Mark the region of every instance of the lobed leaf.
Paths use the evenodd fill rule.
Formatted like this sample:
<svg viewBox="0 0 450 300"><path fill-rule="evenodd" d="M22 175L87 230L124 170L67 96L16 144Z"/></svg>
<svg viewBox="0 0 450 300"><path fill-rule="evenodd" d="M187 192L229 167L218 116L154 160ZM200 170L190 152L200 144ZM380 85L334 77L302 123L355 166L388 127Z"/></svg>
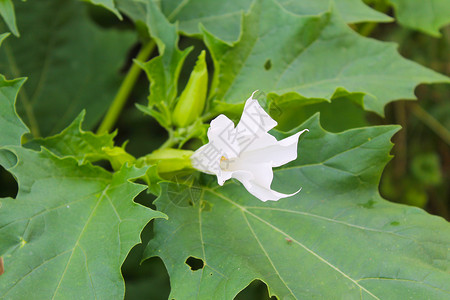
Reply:
<svg viewBox="0 0 450 300"><path fill-rule="evenodd" d="M441 35L439 31L440 28L450 23L450 0L429 0L425 1L417 0L389 0L395 8L396 16L400 24L418 30L436 37L440 37Z"/></svg>
<svg viewBox="0 0 450 300"><path fill-rule="evenodd" d="M414 99L414 87L421 83L450 82L448 78L403 58L397 53L395 45L361 37L350 29L340 18L336 10L317 16L297 16L286 10L273 0L262 0L255 2L250 12L243 19L242 31L239 41L230 46L203 29L205 41L214 60L215 72L212 87L212 97L227 103L242 104L251 91L263 88L269 97L279 103L304 100L322 101L342 97L351 93L363 94L362 103L366 109L382 115L384 106L389 102L398 99Z"/></svg>
<svg viewBox="0 0 450 300"><path fill-rule="evenodd" d="M135 244L140 242L140 232L151 219L165 217L163 214L134 203L132 199L146 187L132 183L131 179L142 176L146 173L146 168L140 169L124 166L119 172L112 174L100 168L89 164L81 165L73 158L59 159L46 150L38 152L20 147L9 146L0 149L0 163L4 166L18 179L19 191L16 199L0 199L0 254L4 257L5 272L0 279L0 297L7 299L37 298L42 299L69 299L117 298L124 294L124 283L119 269L127 254Z"/></svg>
<svg viewBox="0 0 450 300"><path fill-rule="evenodd" d="M151 36L157 44L160 55L145 63L141 63L137 62L146 72L150 82L150 86L149 107L156 105L162 113L168 114L170 108L176 99L178 80L182 65L186 57L192 49L191 47L181 51L178 47L178 42L179 38L177 32L177 26L169 23L153 1L149 1L146 7L146 23L149 29ZM167 126L166 122L169 117L166 116L161 123ZM147 112L146 108L141 108L142 111Z"/></svg>
<svg viewBox="0 0 450 300"><path fill-rule="evenodd" d="M0 257L3 273L0 278L0 299L11 299L35 298L44 299L65 299L116 298L124 295L124 283L119 269L131 248L140 241L140 232L151 219L167 216L132 202L134 198L147 187L130 182L137 177L150 178L154 170L124 166L117 172L113 174L91 164L80 164L87 156L91 157L112 144L113 135L106 134L99 136L81 130L83 112L72 125L59 135L50 138L34 140L29 146L44 146L55 152L61 159L45 148L39 152L19 146L21 137L28 130L15 111L15 99L24 79L7 81L0 74L0 165L12 173L20 186L16 199L0 198Z"/></svg>
<svg viewBox="0 0 450 300"><path fill-rule="evenodd" d="M179 27L182 32L189 35L200 35L199 24L203 25L207 31L211 33L218 38L229 43L235 41L239 38L241 30L241 25L240 23L243 13L248 11L254 1L252 0L215 1L207 0L192 0L184 1L170 0L161 2L161 8L169 20L179 22ZM336 0L334 1L338 11L342 14L343 19L348 23L354 23L366 21L387 22L391 20L391 18L372 9L367 6L360 0ZM326 0L304 1L278 0L277 3L284 8L292 13L299 15L316 15L324 12L328 10L330 5L330 1ZM266 14L277 14L276 10L268 10Z"/></svg>
<svg viewBox="0 0 450 300"><path fill-rule="evenodd" d="M62 130L84 109L88 111L85 124L89 129L93 127L105 111L115 95L120 78L119 71L126 53L133 42L134 38L132 33L101 29L90 20L85 6L81 1L69 0L43 0L39 1L16 2L16 9L18 24L23 33L20 39L8 39L0 51L0 67L5 76L12 78L27 76L29 79L22 89L18 101L18 110L35 136L56 134ZM0 24L0 31L4 29Z"/></svg>
<svg viewBox="0 0 450 300"><path fill-rule="evenodd" d="M108 158L104 150L105 147L110 148L114 147L114 142L113 140L116 133L109 134L107 133L98 135L88 131L88 132L82 130L82 125L85 115L84 110L69 126L60 133L51 137L35 139L25 145L39 152L40 147L44 147L55 155L61 158L68 157L73 157L81 164L87 161L94 161L104 158Z"/></svg>
<svg viewBox="0 0 450 300"><path fill-rule="evenodd" d="M168 215L169 221L155 221L155 236L147 246L146 257L158 256L163 259L171 279L171 299L231 299L256 278L268 284L270 294L282 299L307 299L318 298L333 299L337 296L350 299L444 299L449 297L448 249L450 229L446 221L416 208L390 203L379 196L377 187L382 170L389 159L388 153L392 146L389 140L398 127L385 126L356 129L337 134L327 132L322 129L316 115L300 127L311 130L299 142L299 159L274 172L274 189L286 193L293 192L302 186L302 191L295 196L275 202L262 202L250 195L240 183L232 182L223 185L191 186L161 183L162 192L155 203L158 209Z"/></svg>
<svg viewBox="0 0 450 300"><path fill-rule="evenodd" d="M233 0L229 1L211 0L187 0L183 1L173 0L167 0L159 2L162 11L170 22L178 22L179 30L186 35L202 35L198 25L201 24L210 32L220 39L229 43L236 41L239 37L241 30L241 22L242 14L250 9L253 0ZM388 22L393 19L368 7L360 0L335 0L336 6L343 18L348 23L353 23L369 21L380 22ZM296 1L284 0L277 0L279 4L291 12L300 15L314 15L322 13L328 10L330 5L330 0L324 0L307 1L303 0ZM146 13L146 7L143 1L131 0L117 0L117 7L134 20L143 20Z"/></svg>

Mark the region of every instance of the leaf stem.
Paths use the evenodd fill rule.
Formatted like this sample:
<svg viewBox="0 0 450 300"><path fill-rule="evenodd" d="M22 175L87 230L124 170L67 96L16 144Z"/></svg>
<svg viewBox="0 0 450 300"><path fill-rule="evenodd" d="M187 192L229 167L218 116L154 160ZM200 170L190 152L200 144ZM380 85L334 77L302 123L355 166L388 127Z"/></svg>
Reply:
<svg viewBox="0 0 450 300"><path fill-rule="evenodd" d="M174 137L174 134L172 130L169 130L169 138L157 149L160 150L170 148L177 144L177 142Z"/></svg>
<svg viewBox="0 0 450 300"><path fill-rule="evenodd" d="M376 22L368 22L366 23L365 23L360 27L358 31L362 36L366 36L367 37L371 35L378 25L378 23ZM383 1L375 1L373 8L374 9L382 13L385 13L389 11L390 6L386 1L382 0Z"/></svg>
<svg viewBox="0 0 450 300"><path fill-rule="evenodd" d="M137 64L133 63L122 83L116 95L98 129L97 132L99 134L111 131L119 116L141 72L141 68ZM135 60L142 61L146 61L149 57L153 50L155 46L155 42L152 40L147 43L143 45L138 54Z"/></svg>
<svg viewBox="0 0 450 300"><path fill-rule="evenodd" d="M431 115L420 106L421 105L416 104L411 106L411 110L415 117L416 117L432 130L435 134L441 138L446 144L450 146L450 131L449 131L438 121Z"/></svg>

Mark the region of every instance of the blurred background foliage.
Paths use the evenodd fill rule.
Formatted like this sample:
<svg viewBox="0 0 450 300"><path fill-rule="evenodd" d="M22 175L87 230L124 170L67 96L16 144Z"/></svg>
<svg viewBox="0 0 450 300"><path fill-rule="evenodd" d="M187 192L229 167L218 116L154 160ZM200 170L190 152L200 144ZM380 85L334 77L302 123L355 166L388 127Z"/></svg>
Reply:
<svg viewBox="0 0 450 300"><path fill-rule="evenodd" d="M380 186L380 191L384 198L397 202L420 207L433 214L449 219L450 189L450 103L449 99L450 89L449 85L421 85L416 88L417 101L398 101L388 104L385 110L386 116L385 120L375 116L367 118L373 124L400 124L402 128L393 139L395 145L393 151L394 158L388 165L383 174ZM395 42L399 44L399 51L403 56L448 76L450 71L450 26L445 27L441 30L442 38L436 38L392 24L384 24L376 27L371 35L380 40Z"/></svg>
<svg viewBox="0 0 450 300"><path fill-rule="evenodd" d="M419 101L396 101L387 105L385 111L385 118L366 112L351 99L307 105L299 105L277 118L280 129L289 129L301 123L314 113L320 110L323 128L333 132L337 132L352 128L369 125L400 124L403 129L396 134L393 141L395 145L392 152L394 157L384 171L380 185L380 191L384 198L392 201L420 207L433 214L449 219L450 189L450 85L421 85L415 90ZM379 40L396 42L399 46L399 52L405 57L443 74L450 75L450 26L441 29L442 37L438 38L406 28L393 21L393 23L364 23L350 26L356 31ZM137 157L150 153L166 140L168 134L157 122L136 109L135 103L147 105L148 87L148 80L142 73L117 124L118 131L117 144L128 141L127 151ZM170 291L169 277L162 261L158 257L141 262L143 248L141 244L133 248L122 268L126 283L126 299L167 299ZM102 28L114 28L131 33L134 29L133 23L125 17L125 21L119 21L115 15L100 7L85 4L88 14L92 21ZM189 55L181 72L179 90L183 90L200 51L206 48L201 40L183 36L180 40L180 49L194 45L194 50ZM269 299L267 288L263 282L255 281L238 295L237 299ZM17 192L17 184L12 176L0 166L0 197L14 197ZM130 48L121 68L122 76L127 72L141 45L137 42ZM383 1L365 1L372 6L393 17L393 10ZM151 207L154 196L144 193L138 196L137 201ZM152 222L141 233L144 246L152 236ZM211 58L207 56L208 66L212 66ZM157 50L153 50L151 57L158 55ZM94 125L87 129L96 129ZM290 114L294 110L295 116Z"/></svg>

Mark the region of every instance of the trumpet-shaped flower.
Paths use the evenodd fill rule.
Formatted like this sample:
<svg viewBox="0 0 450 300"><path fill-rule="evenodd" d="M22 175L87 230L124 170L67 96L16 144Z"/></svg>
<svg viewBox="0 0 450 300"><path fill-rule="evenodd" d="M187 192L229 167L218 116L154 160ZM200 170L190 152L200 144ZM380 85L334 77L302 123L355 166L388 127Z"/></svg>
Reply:
<svg viewBox="0 0 450 300"><path fill-rule="evenodd" d="M241 182L250 193L262 201L272 200L276 201L282 198L294 195L300 191L292 194L284 194L270 189L273 178L273 168L283 165L297 158L297 146L299 137L306 129L278 142L268 131L277 125L277 122L270 117L253 97L254 93L246 102L243 113L237 126L228 118L224 115L220 115L212 120L208 132L209 143L198 149L191 157L193 167L206 173L216 175L219 185L223 185L229 178L234 178Z"/></svg>

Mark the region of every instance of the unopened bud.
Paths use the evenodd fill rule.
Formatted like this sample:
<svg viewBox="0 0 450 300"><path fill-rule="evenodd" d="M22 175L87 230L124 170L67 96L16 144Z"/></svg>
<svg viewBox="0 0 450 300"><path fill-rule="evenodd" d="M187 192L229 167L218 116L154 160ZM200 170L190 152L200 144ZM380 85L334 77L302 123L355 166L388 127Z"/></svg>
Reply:
<svg viewBox="0 0 450 300"><path fill-rule="evenodd" d="M175 149L168 148L156 150L150 154L138 159L137 166L148 165L157 165L158 173L167 173L174 172L187 169L192 169L190 157L194 151L187 150Z"/></svg>
<svg viewBox="0 0 450 300"><path fill-rule="evenodd" d="M173 121L176 126L181 127L186 127L194 122L202 114L205 104L207 94L208 78L207 66L205 59L205 51L202 51L199 56L195 66L190 76L189 80L178 101L173 113Z"/></svg>

